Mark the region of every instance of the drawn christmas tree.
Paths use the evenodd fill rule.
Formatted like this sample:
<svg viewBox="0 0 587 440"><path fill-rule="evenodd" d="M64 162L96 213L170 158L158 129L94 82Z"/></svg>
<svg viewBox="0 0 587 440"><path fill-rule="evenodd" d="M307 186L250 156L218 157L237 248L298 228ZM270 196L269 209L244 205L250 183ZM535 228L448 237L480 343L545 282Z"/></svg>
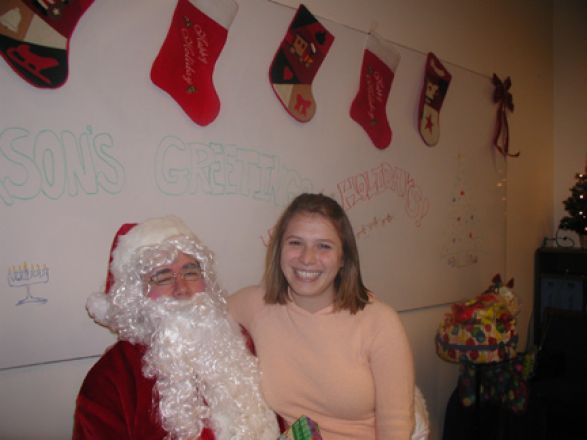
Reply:
<svg viewBox="0 0 587 440"><path fill-rule="evenodd" d="M443 257L447 259L447 264L452 267L465 267L477 263L478 259L478 222L476 214L468 193L463 170L463 156L459 153L457 157L457 172L451 196L449 211L449 229L447 232L447 240L443 248Z"/></svg>

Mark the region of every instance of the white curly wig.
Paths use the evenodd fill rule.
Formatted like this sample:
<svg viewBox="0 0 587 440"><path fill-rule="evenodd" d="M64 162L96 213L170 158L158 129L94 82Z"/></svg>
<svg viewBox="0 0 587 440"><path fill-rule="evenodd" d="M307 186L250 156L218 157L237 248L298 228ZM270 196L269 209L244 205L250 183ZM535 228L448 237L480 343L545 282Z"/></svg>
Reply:
<svg viewBox="0 0 587 440"><path fill-rule="evenodd" d="M139 224L125 224L119 230L112 244L111 259L108 278L104 292L93 293L89 298L86 305L89 313L96 322L107 327L118 335L120 339L136 342L146 343L147 329L142 329L145 318L136 312L143 309L150 300L145 294L144 276L159 266L172 263L180 252L193 257L199 262L208 291L219 305L226 307L226 294L218 286L213 266L213 255L188 227L177 216L167 216L147 220Z"/></svg>

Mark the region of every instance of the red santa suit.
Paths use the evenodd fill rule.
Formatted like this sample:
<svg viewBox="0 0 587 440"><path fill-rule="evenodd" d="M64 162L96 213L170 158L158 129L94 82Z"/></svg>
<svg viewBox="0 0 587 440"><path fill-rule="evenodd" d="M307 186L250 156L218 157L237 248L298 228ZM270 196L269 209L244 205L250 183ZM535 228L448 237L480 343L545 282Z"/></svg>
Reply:
<svg viewBox="0 0 587 440"><path fill-rule="evenodd" d="M90 439L145 440L162 440L168 434L161 426L156 402L153 398L154 379L145 378L142 372L142 359L147 347L139 344L132 344L126 341L119 341L107 351L89 371L81 387L77 401L77 406L74 417L74 440ZM216 436L206 427L200 435L199 440L214 440Z"/></svg>

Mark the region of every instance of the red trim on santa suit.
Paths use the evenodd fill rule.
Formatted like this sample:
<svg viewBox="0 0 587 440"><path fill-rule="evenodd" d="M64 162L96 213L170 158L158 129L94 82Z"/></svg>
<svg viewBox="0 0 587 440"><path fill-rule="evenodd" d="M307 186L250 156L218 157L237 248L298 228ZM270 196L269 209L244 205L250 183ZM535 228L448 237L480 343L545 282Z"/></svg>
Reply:
<svg viewBox="0 0 587 440"><path fill-rule="evenodd" d="M158 408L153 399L153 387L156 379L146 379L142 372L142 359L146 350L144 346L123 341L119 341L105 353L91 369L85 379L78 396L74 420L73 440L90 439L119 439L162 440L169 434L160 426ZM200 435L199 440L214 440L216 436L206 427Z"/></svg>

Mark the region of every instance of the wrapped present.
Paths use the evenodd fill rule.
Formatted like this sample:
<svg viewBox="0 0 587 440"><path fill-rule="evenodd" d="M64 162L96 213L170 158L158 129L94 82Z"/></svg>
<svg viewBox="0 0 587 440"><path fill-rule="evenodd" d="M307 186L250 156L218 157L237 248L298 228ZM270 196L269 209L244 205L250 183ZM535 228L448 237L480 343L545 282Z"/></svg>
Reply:
<svg viewBox="0 0 587 440"><path fill-rule="evenodd" d="M485 363L498 362L512 358L516 355L518 336L516 326L516 317L519 312L519 305L517 299L510 289L514 286L511 279L505 286L497 274L493 279L491 285L486 291L470 300L464 302L456 303L451 306L451 312L446 315L437 332L436 339L436 349L439 356L445 360L452 362L460 362Z"/></svg>
<svg viewBox="0 0 587 440"><path fill-rule="evenodd" d="M305 416L302 416L294 422L285 432L281 434L278 440L322 440L318 424L311 419Z"/></svg>

